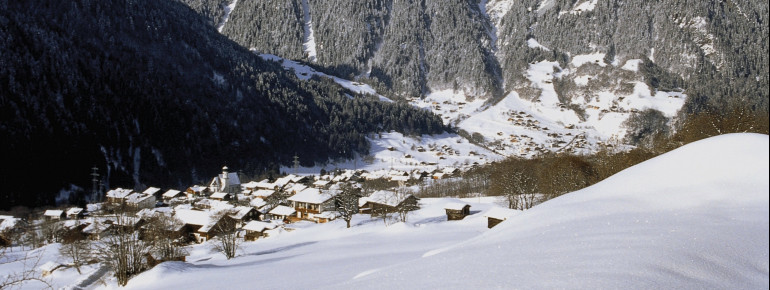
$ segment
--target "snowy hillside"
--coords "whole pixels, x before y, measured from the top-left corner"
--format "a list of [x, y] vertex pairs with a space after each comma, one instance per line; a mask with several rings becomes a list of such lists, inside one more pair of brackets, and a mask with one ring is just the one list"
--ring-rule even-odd
[[[527, 72], [528, 85], [519, 91], [535, 88], [536, 95], [524, 98], [515, 89], [497, 103], [489, 105], [489, 100], [484, 98], [469, 98], [464, 92], [449, 90], [434, 91], [423, 98], [410, 98], [410, 103], [417, 107], [432, 111], [441, 117], [445, 124], [450, 124], [471, 134], [476, 133], [484, 137], [482, 146], [474, 145], [456, 135], [426, 136], [422, 138], [410, 138], [397, 134], [386, 133], [384, 138], [368, 138], [372, 145], [371, 154], [375, 162], [354, 161], [322, 165], [302, 170], [306, 173], [317, 173], [321, 168], [332, 169], [336, 168], [377, 170], [395, 167], [402, 169], [426, 169], [426, 164], [467, 168], [475, 163], [483, 164], [498, 160], [508, 156], [531, 157], [541, 153], [567, 151], [580, 154], [592, 153], [603, 144], [614, 144], [621, 145], [628, 129], [623, 123], [634, 114], [649, 109], [660, 111], [667, 118], [674, 118], [685, 102], [687, 96], [682, 93], [651, 90], [643, 81], [643, 77], [638, 73], [641, 60], [635, 59], [622, 63], [605, 64], [603, 59], [605, 54], [575, 55], [568, 68], [561, 68], [559, 63], [544, 61], [531, 64]], [[293, 71], [299, 79], [307, 80], [314, 76], [332, 79], [340, 85], [356, 93], [375, 95], [385, 102], [391, 102], [367, 84], [349, 80], [319, 72], [304, 64], [269, 54], [259, 54], [264, 59], [279, 62], [286, 70]], [[555, 81], [569, 82], [582, 90], [580, 95], [569, 100], [569, 104], [561, 101], [554, 86]], [[414, 149], [438, 143], [452, 147], [450, 155], [422, 154]], [[401, 159], [405, 156], [423, 156], [412, 159]], [[628, 86], [627, 90], [619, 90], [618, 86]], [[387, 148], [396, 149], [396, 153], [388, 152]], [[608, 82], [606, 78], [618, 77]], [[581, 114], [574, 107], [580, 108]]]
[[768, 135], [743, 134], [722, 136], [691, 144], [626, 170], [594, 186], [554, 199], [514, 217], [486, 233], [444, 251], [432, 252], [420, 259], [378, 270], [344, 284], [343, 289], [376, 285], [382, 288], [571, 288], [720, 288], [760, 289], [768, 287], [768, 193], [769, 189]]
[[[508, 156], [530, 157], [539, 153], [563, 150], [581, 154], [595, 151], [601, 143], [622, 143], [628, 129], [623, 123], [634, 114], [649, 109], [660, 111], [668, 119], [674, 118], [685, 102], [687, 96], [680, 92], [667, 92], [651, 89], [643, 82], [643, 78], [638, 72], [639, 60], [629, 60], [624, 65], [603, 63], [604, 54], [575, 55], [567, 68], [561, 68], [558, 62], [541, 61], [530, 65], [526, 75], [529, 82], [523, 87], [515, 89], [494, 105], [488, 106], [483, 99], [465, 100], [464, 94], [456, 94], [451, 91], [441, 91], [430, 94], [424, 99], [414, 101], [416, 106], [431, 109], [442, 117], [445, 123], [453, 124], [470, 133], [478, 133], [485, 137], [485, 145], [499, 153]], [[557, 81], [566, 83], [581, 93], [571, 94], [560, 98], [554, 85]], [[526, 98], [520, 92], [528, 92]]]
[[[523, 212], [508, 212], [509, 219], [488, 230], [486, 216], [500, 210], [503, 200], [490, 197], [462, 199], [421, 199], [421, 209], [411, 214], [405, 224], [356, 214], [349, 230], [341, 219], [325, 224], [301, 222], [271, 232], [269, 237], [244, 243], [236, 258], [227, 260], [208, 243], [192, 246], [186, 262], [166, 262], [131, 279], [125, 289], [200, 288], [220, 288], [225, 280], [228, 288], [291, 289], [311, 287], [325, 289], [396, 288], [409, 289], [574, 288], [682, 288], [759, 289], [768, 287], [768, 199], [770, 166], [768, 162], [770, 143], [767, 135], [736, 134], [716, 137], [688, 145], [628, 169], [591, 187], [556, 198]], [[61, 269], [48, 276], [55, 288], [71, 288], [78, 285], [85, 289], [119, 289], [111, 277], [98, 267], [88, 266], [80, 276], [72, 269]], [[448, 221], [443, 209], [458, 203], [471, 205], [471, 215], [460, 221]], [[35, 251], [44, 253], [41, 263], [45, 266], [66, 262], [58, 254], [56, 244]], [[0, 265], [2, 273], [13, 269], [13, 264]]]

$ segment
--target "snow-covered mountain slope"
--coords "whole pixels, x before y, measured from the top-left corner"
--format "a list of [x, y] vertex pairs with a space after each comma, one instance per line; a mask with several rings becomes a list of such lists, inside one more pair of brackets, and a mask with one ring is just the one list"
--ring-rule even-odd
[[[527, 82], [494, 104], [489, 104], [489, 99], [469, 97], [463, 91], [445, 90], [433, 92], [423, 98], [412, 98], [408, 101], [413, 105], [433, 112], [440, 115], [445, 124], [450, 124], [472, 135], [476, 133], [484, 139], [472, 138], [477, 144], [471, 144], [455, 135], [427, 136], [420, 138], [407, 138], [400, 134], [386, 133], [382, 142], [377, 138], [368, 139], [373, 144], [370, 155], [375, 158], [373, 162], [354, 161], [323, 165], [304, 169], [307, 173], [316, 172], [322, 168], [332, 169], [336, 168], [376, 170], [395, 167], [403, 169], [426, 169], [425, 163], [436, 163], [440, 166], [466, 167], [475, 163], [483, 164], [509, 156], [530, 157], [546, 152], [565, 151], [581, 154], [586, 154], [598, 150], [604, 143], [624, 148], [623, 140], [628, 129], [625, 123], [633, 114], [649, 109], [660, 111], [665, 118], [674, 118], [685, 102], [687, 96], [680, 92], [668, 92], [650, 89], [639, 72], [640, 60], [608, 64], [604, 62], [605, 54], [576, 55], [566, 68], [562, 68], [558, 62], [545, 61], [533, 63], [527, 71]], [[382, 101], [391, 101], [366, 84], [322, 73], [300, 62], [285, 59], [269, 54], [260, 54], [261, 58], [278, 62], [287, 70], [293, 71], [299, 79], [307, 80], [314, 76], [329, 78], [353, 92], [378, 96]], [[450, 145], [452, 154], [444, 156], [415, 151], [414, 147], [427, 148], [430, 144]], [[560, 97], [555, 86], [558, 81], [577, 88], [575, 93]], [[424, 156], [416, 159], [402, 160], [402, 156]], [[377, 143], [392, 143], [400, 146], [382, 145]], [[386, 148], [395, 149], [395, 154]]]
[[[499, 153], [508, 156], [530, 157], [540, 153], [565, 150], [577, 153], [589, 153], [597, 149], [601, 143], [622, 143], [628, 129], [625, 123], [633, 114], [650, 109], [660, 111], [665, 118], [673, 119], [684, 105], [687, 96], [681, 92], [655, 90], [647, 86], [642, 75], [638, 73], [639, 60], [630, 60], [621, 65], [604, 63], [605, 54], [575, 55], [568, 66], [563, 69], [558, 62], [543, 61], [530, 64], [526, 74], [527, 81], [493, 105], [487, 105], [483, 99], [466, 99], [464, 94], [450, 91], [441, 91], [429, 94], [426, 98], [412, 100], [416, 106], [431, 109], [442, 117], [445, 123], [455, 125], [471, 134], [478, 133], [485, 137], [484, 144]], [[557, 93], [557, 82], [562, 87], [570, 87], [573, 91]]]
[[768, 162], [768, 135], [736, 134], [715, 137], [688, 145], [628, 169], [593, 186], [546, 202], [508, 220], [484, 234], [444, 250], [431, 252], [419, 259], [377, 270], [343, 285], [343, 288], [373, 287], [378, 288], [574, 288], [722, 288], [762, 289], [768, 287], [768, 199], [770, 166]]
[[293, 71], [298, 78], [302, 80], [308, 80], [314, 76], [329, 78], [341, 86], [355, 93], [375, 95], [383, 101], [392, 102], [389, 99], [379, 94], [369, 85], [363, 83], [352, 81], [322, 73], [304, 64], [292, 60], [286, 59], [270, 54], [257, 54], [262, 58], [266, 60], [277, 62], [287, 71]]

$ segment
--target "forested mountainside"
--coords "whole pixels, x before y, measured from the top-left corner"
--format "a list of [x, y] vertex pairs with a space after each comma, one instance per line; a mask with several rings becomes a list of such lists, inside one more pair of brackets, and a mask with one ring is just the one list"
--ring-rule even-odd
[[[707, 106], [720, 108], [727, 104], [747, 105], [766, 112], [768, 105], [768, 7], [767, 1], [749, 0], [707, 1], [686, 1], [508, 0], [421, 0], [324, 1], [320, 0], [262, 1], [181, 0], [209, 18], [210, 25], [224, 25], [221, 32], [244, 46], [288, 58], [305, 60], [343, 77], [354, 77], [379, 87], [382, 93], [405, 96], [416, 96], [445, 88], [463, 90], [470, 96], [484, 96], [499, 99], [505, 92], [532, 90], [525, 71], [530, 64], [544, 60], [557, 61], [566, 69], [574, 56], [595, 53], [604, 53], [605, 62], [583, 68], [601, 76], [616, 75], [610, 67], [622, 66], [627, 60], [638, 59], [645, 61], [642, 72], [650, 88], [665, 90], [684, 89], [689, 97], [685, 112], [697, 111]], [[580, 89], [563, 81], [557, 91], [566, 103], [581, 94]], [[594, 82], [603, 89], [619, 89], [620, 83]], [[229, 16], [223, 12], [233, 8]]]
[[203, 181], [218, 173], [223, 164], [250, 174], [289, 163], [296, 153], [304, 165], [365, 152], [370, 148], [364, 135], [393, 129], [408, 134], [432, 134], [447, 130], [439, 118], [428, 111], [415, 109], [406, 104], [382, 102], [373, 97], [358, 96], [325, 79], [298, 80], [293, 73], [284, 71], [277, 63], [266, 61], [217, 32], [210, 19], [222, 13], [216, 9], [208, 9], [208, 20], [180, 2], [148, 0], [116, 1], [81, 0], [71, 1], [1, 1], [0, 6], [0, 138], [4, 206], [52, 204], [59, 190], [68, 189], [70, 184], [89, 190], [91, 167], [99, 167], [107, 187], [180, 186]]

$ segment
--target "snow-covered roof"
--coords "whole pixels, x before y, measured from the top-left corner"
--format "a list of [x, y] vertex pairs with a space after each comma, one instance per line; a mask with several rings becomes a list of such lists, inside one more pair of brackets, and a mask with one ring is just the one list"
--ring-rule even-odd
[[267, 189], [262, 189], [252, 192], [253, 197], [254, 196], [261, 197], [268, 197], [272, 195], [276, 192], [275, 190]]
[[46, 210], [43, 215], [45, 216], [52, 217], [59, 217], [65, 212], [62, 210]]
[[454, 202], [456, 203], [450, 203], [444, 206], [445, 209], [454, 210], [463, 210], [464, 207], [469, 205], [465, 203], [460, 203]]
[[194, 185], [188, 188], [188, 189], [196, 193], [200, 193], [206, 190], [207, 187], [199, 185]]
[[249, 206], [239, 206], [234, 208], [234, 213], [229, 215], [233, 218], [236, 219], [243, 219], [250, 211], [254, 210], [254, 208]]
[[0, 231], [4, 231], [12, 228], [15, 227], [15, 226], [19, 219], [16, 218], [12, 216], [4, 215], [0, 215]]
[[251, 189], [255, 189], [257, 187], [258, 183], [259, 182], [254, 181], [250, 181], [250, 182], [242, 184], [241, 185], [242, 188]]
[[83, 233], [90, 234], [101, 233], [109, 229], [111, 225], [100, 222], [92, 222], [82, 230]]
[[276, 185], [273, 183], [271, 183], [266, 181], [262, 181], [255, 184], [257, 185], [253, 188], [264, 189], [275, 189]]
[[367, 198], [368, 202], [386, 205], [393, 207], [397, 206], [413, 194], [397, 194], [396, 192], [387, 190], [381, 190], [373, 193]]
[[83, 212], [84, 208], [74, 207], [73, 208], [69, 208], [67, 211], [67, 215], [77, 215]]
[[512, 216], [518, 213], [519, 211], [511, 209], [499, 207], [494, 207], [490, 209], [484, 214], [484, 217], [494, 218], [495, 219], [502, 220], [506, 220], [507, 218]]
[[141, 193], [134, 193], [126, 197], [126, 202], [128, 203], [132, 203], [137, 204], [151, 198], [154, 200], [154, 196], [152, 195], [148, 195]]
[[207, 207], [213, 210], [225, 210], [230, 209], [234, 207], [233, 205], [225, 201], [221, 201], [209, 199], [202, 199], [194, 204], [199, 207]]
[[110, 198], [114, 198], [121, 199], [126, 197], [131, 194], [134, 191], [130, 189], [117, 188], [111, 190], [106, 193], [106, 197]]
[[166, 191], [162, 196], [166, 198], [172, 198], [178, 195], [181, 192], [178, 190], [173, 189]]
[[228, 193], [224, 192], [214, 192], [210, 197], [210, 198], [215, 199], [225, 199], [223, 198], [227, 197]]
[[341, 192], [337, 190], [322, 190], [314, 188], [308, 188], [288, 198], [289, 201], [304, 202], [314, 204], [321, 204], [329, 200]]
[[160, 188], [153, 187], [149, 187], [142, 193], [152, 195], [160, 191]]
[[359, 198], [359, 207], [363, 207], [366, 203], [367, 202], [369, 201], [368, 197], [363, 197]]
[[313, 183], [314, 186], [325, 186], [329, 184], [331, 182], [327, 180], [318, 180]]
[[273, 215], [282, 216], [289, 216], [295, 213], [295, 209], [287, 206], [279, 205], [271, 210], [269, 213]]
[[100, 211], [102, 207], [103, 204], [101, 203], [97, 203], [95, 204], [87, 204], [86, 207], [87, 211], [91, 212]]
[[409, 176], [405, 176], [399, 175], [397, 176], [391, 176], [391, 181], [400, 181], [404, 182], [408, 181], [410, 177]]
[[249, 205], [255, 208], [260, 208], [267, 204], [267, 202], [260, 198], [255, 198], [250, 201]]
[[196, 225], [204, 226], [209, 224], [212, 222], [211, 213], [206, 211], [190, 210], [176, 210], [175, 214], [174, 216], [185, 224]]
[[272, 229], [276, 228], [278, 226], [272, 223], [260, 221], [251, 221], [244, 226], [243, 225], [243, 229], [249, 231], [261, 232], [265, 230]]
[[296, 176], [292, 175], [289, 175], [276, 179], [274, 183], [273, 184], [278, 186], [282, 188], [290, 183], [292, 183]]
[[285, 192], [290, 193], [297, 193], [302, 191], [309, 187], [308, 186], [301, 184], [294, 184], [289, 187], [290, 188], [285, 189]]
[[172, 215], [172, 209], [167, 207], [157, 207], [159, 208], [143, 209], [136, 213], [136, 216], [142, 218], [148, 218], [153, 217], [159, 215], [165, 215], [169, 216]]

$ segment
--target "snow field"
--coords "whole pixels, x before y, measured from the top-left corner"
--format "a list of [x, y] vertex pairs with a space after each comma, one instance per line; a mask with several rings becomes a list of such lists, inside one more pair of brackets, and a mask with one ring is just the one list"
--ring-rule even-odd
[[391, 288], [552, 288], [583, 288], [768, 288], [768, 194], [769, 190], [768, 135], [735, 134], [716, 137], [688, 145], [628, 169], [591, 187], [553, 199], [509, 219], [491, 230], [440, 253], [387, 268], [362, 278], [344, 284], [342, 288], [354, 288], [373, 284], [375, 289]]

